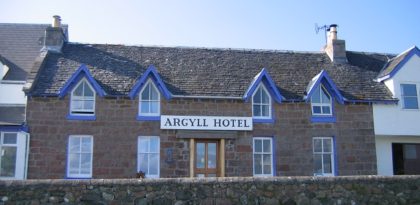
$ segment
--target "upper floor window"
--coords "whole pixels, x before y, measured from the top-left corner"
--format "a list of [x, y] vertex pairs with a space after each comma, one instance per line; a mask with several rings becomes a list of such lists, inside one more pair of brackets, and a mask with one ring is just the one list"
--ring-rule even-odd
[[160, 114], [160, 94], [157, 89], [153, 82], [149, 79], [145, 85], [142, 89], [140, 93], [139, 106], [139, 115], [142, 116], [159, 116]]
[[254, 93], [252, 98], [253, 112], [253, 117], [259, 119], [266, 119], [271, 118], [271, 97], [263, 84], [260, 84]]
[[334, 174], [334, 159], [333, 138], [331, 137], [316, 137], [314, 138], [313, 139], [313, 148], [314, 170], [314, 175], [317, 176], [333, 176]]
[[332, 115], [332, 101], [331, 97], [327, 91], [324, 87], [325, 86], [320, 85], [314, 92], [311, 98], [312, 114], [315, 115]]
[[71, 94], [71, 114], [74, 115], [94, 115], [95, 113], [95, 94], [94, 90], [91, 86], [87, 81], [85, 78], [78, 83], [72, 91]]
[[401, 84], [401, 88], [402, 104], [403, 109], [418, 109], [418, 97], [416, 86], [416, 84]]

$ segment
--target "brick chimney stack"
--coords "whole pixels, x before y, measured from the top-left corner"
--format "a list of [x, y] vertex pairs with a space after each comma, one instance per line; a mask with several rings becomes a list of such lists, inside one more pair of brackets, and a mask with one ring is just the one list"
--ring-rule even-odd
[[53, 20], [52, 25], [46, 28], [45, 35], [44, 48], [43, 46], [42, 51], [46, 51], [58, 53], [61, 53], [62, 48], [67, 39], [64, 33], [63, 29], [61, 25], [61, 17], [57, 15], [55, 15], [54, 17], [53, 15]]
[[345, 40], [339, 40], [337, 36], [337, 29], [338, 25], [334, 24], [331, 24], [328, 29], [328, 33], [327, 44], [324, 48], [324, 50], [334, 64], [335, 63], [340, 64], [347, 63], [346, 51], [345, 44]]

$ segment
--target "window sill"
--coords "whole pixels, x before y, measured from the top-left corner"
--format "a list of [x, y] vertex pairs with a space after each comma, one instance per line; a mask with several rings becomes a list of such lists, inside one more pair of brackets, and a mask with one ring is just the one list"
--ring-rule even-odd
[[161, 117], [162, 116], [138, 116], [135, 118], [139, 121], [160, 121]]
[[66, 116], [67, 120], [73, 120], [88, 121], [94, 121], [96, 120], [96, 116], [92, 115], [94, 116], [88, 116], [74, 115], [70, 115], [70, 114]]
[[272, 124], [276, 121], [273, 119], [263, 119], [253, 118], [253, 123], [270, 123]]
[[335, 123], [336, 121], [336, 117], [334, 116], [312, 116], [311, 118], [311, 122], [316, 123]]

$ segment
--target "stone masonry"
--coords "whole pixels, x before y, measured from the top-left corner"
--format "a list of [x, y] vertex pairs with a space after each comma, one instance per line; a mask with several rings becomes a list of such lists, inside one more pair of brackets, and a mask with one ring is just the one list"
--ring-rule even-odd
[[175, 204], [179, 205], [194, 204], [210, 205], [215, 204], [225, 205], [236, 204], [250, 205], [255, 204], [309, 205], [350, 204], [358, 205], [369, 204], [420, 204], [420, 176], [399, 176], [389, 177], [367, 176], [358, 176], [356, 177], [280, 177], [258, 178], [228, 178], [160, 179], [108, 179], [78, 180], [37, 180], [15, 181], [0, 181], [0, 204], [96, 204], [100, 205], [111, 204], [133, 204], [138, 205], [149, 204], [168, 205]]
[[[180, 137], [180, 132], [176, 130], [160, 130], [160, 121], [136, 121], [138, 110], [138, 99], [134, 100], [123, 98], [96, 98], [96, 121], [83, 121], [67, 120], [66, 116], [69, 111], [69, 99], [67, 95], [63, 100], [55, 97], [35, 97], [29, 98], [27, 108], [27, 119], [31, 135], [28, 172], [28, 179], [61, 179], [66, 177], [67, 144], [69, 135], [92, 135], [94, 143], [93, 154], [93, 178], [131, 178], [135, 176], [137, 169], [137, 136], [159, 136], [161, 145], [160, 156], [160, 177], [166, 178], [181, 177], [189, 177], [189, 139]], [[337, 123], [314, 123], [310, 122], [311, 114], [310, 103], [296, 103], [284, 102], [280, 104], [274, 103], [273, 112], [275, 123], [254, 123], [254, 131], [240, 131], [220, 132], [220, 137], [228, 134], [233, 137], [226, 139], [225, 150], [225, 162], [226, 176], [252, 176], [252, 136], [273, 137], [275, 144], [275, 175], [280, 176], [313, 176], [312, 137], [335, 137], [338, 175], [357, 175], [376, 174], [376, 162], [372, 110], [372, 106], [367, 104], [334, 104], [337, 119]], [[238, 100], [216, 99], [185, 99], [173, 98], [167, 102], [162, 96], [161, 111], [163, 115], [239, 116], [252, 116], [251, 104]], [[196, 132], [197, 138], [206, 137], [206, 132]], [[214, 131], [207, 134], [216, 136], [219, 132]], [[190, 135], [196, 133], [191, 130]]]

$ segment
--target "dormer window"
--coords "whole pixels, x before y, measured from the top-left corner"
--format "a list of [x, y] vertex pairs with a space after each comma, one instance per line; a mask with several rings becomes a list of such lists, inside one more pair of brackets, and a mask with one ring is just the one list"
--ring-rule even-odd
[[260, 84], [254, 93], [252, 98], [253, 114], [254, 119], [271, 119], [272, 114], [271, 113], [271, 97], [263, 84]]
[[139, 116], [159, 116], [160, 114], [160, 94], [158, 90], [152, 81], [150, 78], [142, 89], [139, 96], [140, 96], [139, 103]]
[[332, 100], [330, 95], [327, 91], [324, 86], [320, 85], [314, 92], [311, 98], [312, 115], [332, 116]]
[[74, 88], [71, 93], [71, 105], [70, 112], [71, 110], [71, 115], [90, 116], [94, 115], [95, 113], [95, 92], [91, 85], [90, 85], [86, 79], [82, 79]]

